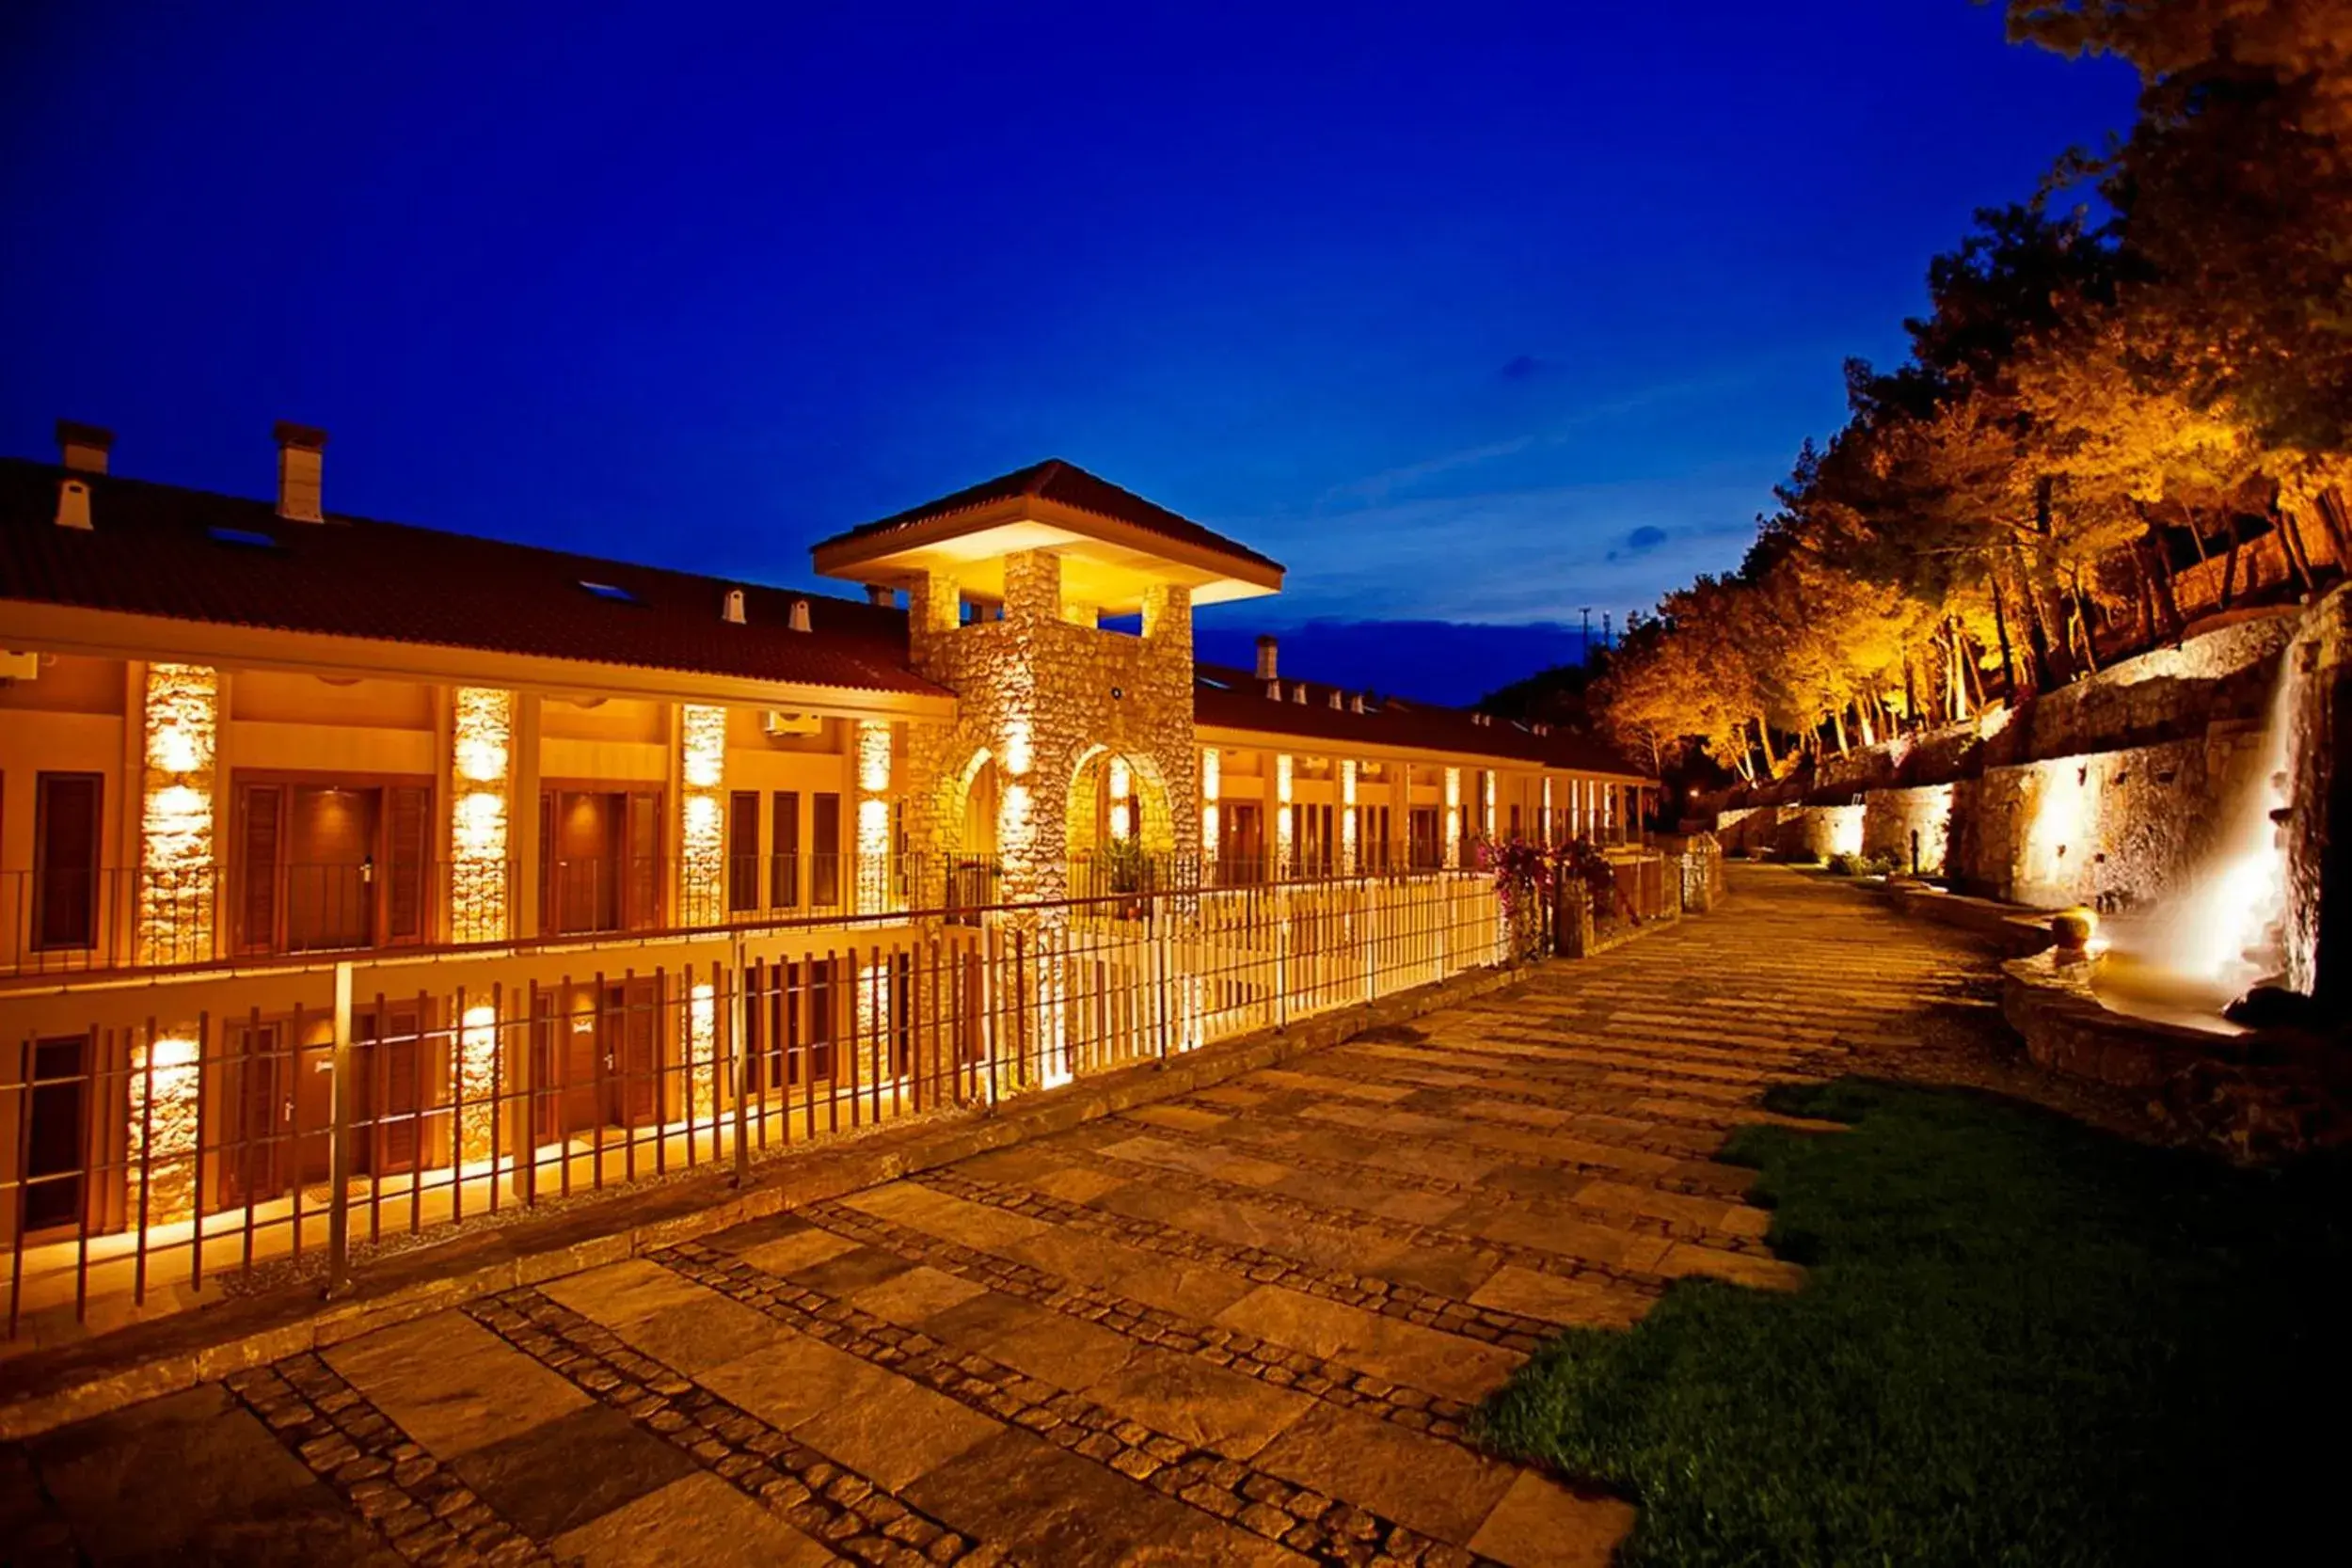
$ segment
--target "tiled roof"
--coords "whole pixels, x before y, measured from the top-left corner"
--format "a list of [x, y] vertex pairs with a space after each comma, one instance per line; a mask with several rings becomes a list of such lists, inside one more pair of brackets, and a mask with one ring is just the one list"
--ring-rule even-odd
[[1270, 558], [1061, 459], [1049, 459], [959, 491], [921, 506], [852, 529], [817, 545], [818, 549], [845, 541], [868, 539], [1021, 496], [1046, 499], [1185, 543], [1252, 562], [1279, 572], [1281, 566]]
[[[1327, 684], [1282, 679], [1280, 700], [1266, 696], [1266, 684], [1248, 670], [1200, 663], [1196, 668], [1195, 716], [1198, 725], [1263, 733], [1323, 742], [1347, 742], [1478, 755], [1564, 769], [1646, 778], [1650, 773], [1590, 736], [1556, 730], [1542, 735], [1502, 718], [1480, 724], [1471, 711], [1384, 698], [1359, 714], [1347, 705], [1355, 692]], [[1332, 691], [1340, 690], [1342, 705], [1335, 709], [1328, 705]], [[1303, 687], [1308, 700], [1296, 702], [1294, 694]]]
[[[90, 486], [91, 531], [55, 526], [58, 484], [69, 471], [51, 464], [0, 458], [0, 597], [181, 619], [855, 689], [937, 692], [908, 668], [905, 615], [897, 610], [421, 528], [330, 515], [324, 525], [280, 520], [273, 503], [103, 475], [72, 474]], [[727, 589], [745, 592], [746, 625], [721, 618]], [[811, 603], [811, 633], [788, 629], [789, 606], [803, 597]], [[581, 583], [610, 584], [627, 597], [601, 597]], [[223, 539], [222, 529], [254, 537]]]

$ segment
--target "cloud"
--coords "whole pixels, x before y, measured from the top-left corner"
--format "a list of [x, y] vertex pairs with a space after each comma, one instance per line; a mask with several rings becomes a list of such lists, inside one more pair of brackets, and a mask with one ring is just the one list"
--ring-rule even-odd
[[1509, 381], [1522, 381], [1532, 378], [1544, 369], [1544, 362], [1533, 356], [1523, 354], [1515, 356], [1502, 366], [1499, 372], [1501, 378]]
[[1626, 537], [1622, 547], [1629, 553], [1640, 554], [1648, 552], [1665, 544], [1669, 536], [1664, 529], [1649, 525], [1634, 528]]

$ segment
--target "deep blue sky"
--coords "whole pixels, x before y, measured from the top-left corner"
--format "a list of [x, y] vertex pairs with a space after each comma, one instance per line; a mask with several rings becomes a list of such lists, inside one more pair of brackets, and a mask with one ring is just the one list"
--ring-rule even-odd
[[[1047, 454], [1072, 459], [1282, 559], [1293, 585], [1283, 598], [1204, 614], [1218, 653], [1300, 622], [1418, 618], [1521, 626], [1645, 606], [1693, 571], [1732, 565], [1800, 440], [1839, 423], [1841, 356], [1897, 357], [1929, 256], [1957, 240], [1973, 207], [2026, 196], [2056, 152], [2127, 122], [2130, 73], [2007, 46], [1997, 12], [1958, 0], [1684, 0], [1676, 5], [1358, 8], [789, 6], [72, 5], [29, 0], [0, 17], [1, 450], [42, 454], [58, 414], [116, 426], [118, 471], [252, 494], [270, 486], [274, 418], [327, 426], [329, 507], [774, 581], [804, 581], [810, 540]], [[1324, 673], [1463, 698], [1573, 650], [1555, 631], [1429, 641], [1327, 624], [1311, 641]]]

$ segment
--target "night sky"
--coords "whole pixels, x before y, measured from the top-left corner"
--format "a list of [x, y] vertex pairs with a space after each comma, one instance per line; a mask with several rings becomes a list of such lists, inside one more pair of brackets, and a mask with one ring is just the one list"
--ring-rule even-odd
[[[2127, 123], [2130, 72], [2007, 46], [1997, 12], [1958, 0], [1683, 0], [1683, 4], [1303, 9], [829, 6], [466, 8], [431, 5], [69, 5], [29, 0], [0, 17], [1, 451], [46, 456], [60, 414], [117, 428], [116, 471], [254, 495], [271, 486], [275, 418], [326, 426], [328, 508], [777, 582], [805, 583], [811, 540], [1048, 454], [1069, 458], [1283, 560], [1293, 587], [1281, 598], [1203, 612], [1204, 653], [1240, 659], [1258, 630], [1289, 630], [1289, 669], [1457, 700], [1572, 654], [1580, 606], [1622, 616], [1695, 572], [1733, 565], [1800, 440], [1838, 425], [1843, 356], [1897, 358], [1930, 255], [1958, 239], [1974, 207], [2026, 197], [2056, 153]], [[1443, 636], [1358, 622], [1482, 623]]]

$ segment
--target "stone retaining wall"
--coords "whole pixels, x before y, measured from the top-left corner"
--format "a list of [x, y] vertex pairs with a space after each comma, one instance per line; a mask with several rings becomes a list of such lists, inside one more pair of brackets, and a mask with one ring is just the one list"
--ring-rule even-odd
[[1822, 762], [1816, 770], [1716, 801], [1715, 830], [1724, 847], [1759, 855], [1826, 857], [1840, 850], [1887, 858], [1902, 871], [1947, 878], [1961, 892], [2048, 909], [2085, 903], [2108, 912], [2141, 907], [2167, 895], [2203, 860], [2231, 803], [2255, 783], [2281, 657], [2297, 626], [2294, 614], [2250, 615], [2117, 665], [2017, 709], [1993, 708], [1970, 722], [1902, 736]]

